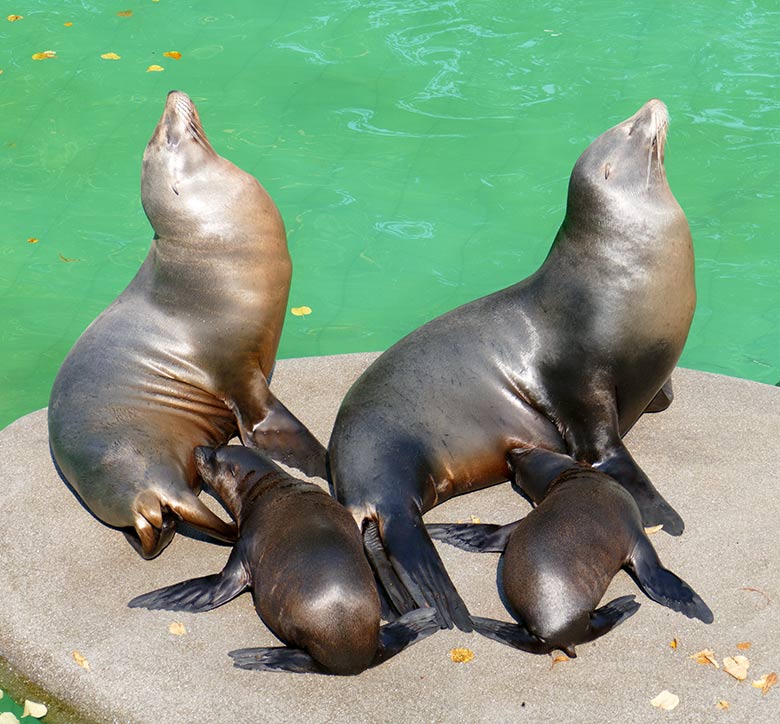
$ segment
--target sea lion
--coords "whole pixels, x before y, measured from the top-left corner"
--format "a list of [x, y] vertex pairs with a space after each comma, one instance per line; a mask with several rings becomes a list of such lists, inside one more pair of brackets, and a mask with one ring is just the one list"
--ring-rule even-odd
[[273, 633], [290, 647], [243, 649], [229, 652], [238, 668], [352, 675], [385, 661], [409, 645], [439, 629], [433, 609], [418, 609], [380, 628], [380, 602], [372, 571], [364, 555], [360, 532], [350, 514], [327, 493], [315, 485], [290, 476], [266, 458], [243, 446], [226, 446], [215, 449], [197, 447], [194, 458], [201, 477], [213, 486], [237, 521], [240, 537], [221, 573], [176, 584], [132, 599], [128, 606], [195, 612], [210, 610], [227, 602], [251, 588], [257, 613]]
[[349, 390], [339, 410], [329, 446], [330, 474], [336, 497], [352, 511], [361, 527], [377, 530], [379, 543], [367, 550], [389, 592], [391, 580], [406, 587], [417, 605], [437, 606], [444, 625], [470, 629], [470, 618], [423, 527], [421, 514], [450, 497], [504, 481], [512, 476], [507, 454], [515, 447], [539, 446], [567, 453], [612, 475], [635, 497], [646, 525], [662, 523], [667, 532], [680, 535], [684, 524], [629, 454], [621, 438], [644, 411], [662, 409], [671, 402], [670, 376], [686, 340], [695, 304], [692, 243], [687, 221], [668, 185], [663, 164], [668, 115], [663, 102], [651, 99], [633, 116], [596, 138], [580, 157], [571, 174], [566, 215], [545, 261], [538, 271], [521, 282], [444, 314], [409, 334], [375, 360]]
[[206, 137], [196, 107], [186, 94], [172, 90], [143, 158], [141, 185], [143, 208], [155, 233], [148, 256], [127, 288], [81, 335], [62, 364], [51, 392], [48, 420], [51, 451], [58, 468], [89, 510], [108, 525], [125, 529], [128, 539], [145, 558], [156, 556], [171, 539], [178, 518], [219, 539], [235, 540], [235, 527], [221, 520], [196, 498], [199, 487], [192, 455], [195, 446], [222, 444], [239, 432], [243, 442], [259, 447], [310, 474], [324, 475], [324, 448], [268, 389], [286, 309], [292, 268], [282, 218], [268, 194], [253, 177], [217, 154]]
[[640, 512], [634, 498], [611, 477], [564, 455], [537, 448], [512, 452], [512, 464], [523, 491], [538, 505], [525, 518], [505, 526], [482, 524], [434, 524], [426, 527], [432, 537], [468, 550], [503, 552], [501, 575], [504, 597], [518, 623], [511, 624], [480, 617], [471, 617], [475, 629], [483, 635], [522, 650], [543, 654], [559, 648], [572, 658], [576, 656], [575, 645], [599, 638], [639, 609], [633, 595], [621, 597], [595, 609], [619, 569], [625, 567], [643, 591], [655, 601], [685, 615], [711, 624], [713, 613], [689, 585], [663, 566], [642, 525]]

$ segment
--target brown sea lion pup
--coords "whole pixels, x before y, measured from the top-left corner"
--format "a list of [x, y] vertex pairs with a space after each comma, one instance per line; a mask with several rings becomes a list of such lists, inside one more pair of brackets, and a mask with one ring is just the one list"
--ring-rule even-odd
[[275, 204], [256, 179], [217, 154], [209, 143], [192, 100], [182, 92], [169, 93], [162, 116], [144, 153], [141, 186], [143, 207], [155, 233], [148, 256], [127, 289], [82, 333], [60, 368], [51, 393], [48, 422], [51, 451], [58, 468], [89, 510], [105, 523], [125, 530], [129, 541], [145, 558], [156, 556], [169, 542], [180, 519], [218, 539], [235, 540], [235, 527], [214, 515], [196, 496], [199, 484], [192, 455], [195, 446], [223, 444], [238, 432], [243, 441], [311, 474], [324, 475], [324, 448], [268, 389], [286, 309], [291, 271], [283, 223]]
[[200, 476], [214, 488], [238, 523], [239, 538], [222, 573], [186, 581], [137, 597], [128, 606], [194, 612], [211, 610], [251, 588], [257, 613], [273, 633], [288, 645], [284, 647], [243, 649], [229, 652], [238, 668], [306, 673], [356, 674], [383, 662], [413, 643], [440, 629], [432, 608], [417, 609], [380, 628], [380, 602], [373, 574], [364, 554], [360, 533], [351, 515], [322, 488], [286, 474], [270, 460], [243, 446], [227, 446], [214, 449], [199, 447], [194, 454]]
[[506, 603], [519, 623], [513, 624], [472, 616], [475, 630], [488, 637], [526, 651], [545, 654], [557, 648], [574, 658], [576, 645], [595, 640], [635, 613], [639, 606], [631, 595], [622, 597], [596, 609], [616, 573], [624, 566], [649, 598], [691, 618], [711, 624], [714, 615], [690, 586], [663, 566], [643, 527], [638, 506], [630, 494], [611, 477], [563, 455], [538, 448], [513, 452], [512, 461], [519, 485], [537, 506], [525, 518], [505, 526], [482, 524], [438, 524], [426, 526], [431, 537], [471, 551], [503, 552], [501, 576]]
[[470, 618], [423, 526], [422, 514], [448, 498], [507, 480], [512, 474], [508, 453], [515, 447], [539, 446], [567, 453], [610, 474], [635, 497], [646, 525], [662, 523], [666, 532], [681, 534], [684, 524], [632, 458], [621, 438], [645, 410], [662, 410], [671, 400], [670, 376], [686, 339], [695, 306], [693, 254], [689, 226], [667, 183], [663, 164], [668, 118], [663, 102], [652, 99], [631, 117], [598, 137], [579, 158], [571, 174], [566, 216], [544, 263], [536, 273], [515, 285], [465, 305], [418, 328], [381, 355], [352, 386], [341, 405], [329, 445], [330, 474], [336, 496], [372, 536], [368, 555], [389, 592], [403, 586], [417, 606], [430, 605], [438, 608], [444, 625], [470, 630]]

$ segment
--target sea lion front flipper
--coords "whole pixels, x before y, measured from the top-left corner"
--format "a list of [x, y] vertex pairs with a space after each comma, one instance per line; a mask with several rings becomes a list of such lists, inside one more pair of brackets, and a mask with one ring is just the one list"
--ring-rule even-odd
[[233, 658], [234, 667], [249, 670], [287, 672], [288, 673], [310, 673], [325, 674], [330, 673], [322, 667], [305, 651], [288, 647], [262, 647], [260, 648], [248, 648], [231, 651], [228, 655]]
[[502, 526], [494, 524], [427, 524], [426, 528], [431, 538], [444, 542], [470, 552], [503, 552], [509, 538], [520, 522], [516, 522]]
[[671, 404], [674, 398], [674, 396], [671, 377], [669, 378], [648, 405], [645, 410], [645, 413], [654, 413], [666, 410]]
[[[427, 534], [419, 512], [415, 511], [410, 513], [387, 514], [378, 518], [381, 541], [396, 574], [418, 607], [437, 608], [440, 622], [443, 627], [452, 628], [453, 624], [466, 633], [472, 630], [468, 609], [457, 592], [430, 538]], [[378, 575], [382, 576], [382, 570], [377, 570]], [[381, 582], [386, 585], [384, 577]]]
[[363, 538], [364, 550], [375, 575], [382, 611], [382, 617], [389, 621], [397, 618], [391, 609], [395, 609], [400, 615], [416, 610], [417, 606], [395, 571], [382, 544], [377, 522], [373, 520], [367, 520], [363, 527]]
[[308, 476], [326, 477], [326, 450], [302, 422], [295, 417], [269, 390], [262, 375], [258, 375], [249, 400], [242, 403], [235, 402], [230, 405], [236, 415], [241, 439], [244, 444], [264, 452], [273, 458], [299, 470]]
[[646, 536], [642, 535], [636, 544], [627, 564], [628, 569], [641, 589], [653, 600], [690, 618], [696, 618], [705, 623], [712, 623], [714, 617], [708, 606], [688, 584], [662, 565], [654, 548]]
[[582, 643], [592, 641], [607, 633], [636, 612], [640, 608], [640, 604], [636, 601], [634, 595], [627, 595], [616, 599], [590, 613], [589, 637], [583, 639]]
[[472, 616], [471, 618], [474, 630], [486, 637], [511, 647], [531, 653], [540, 654], [546, 653], [551, 650], [549, 646], [531, 633], [522, 625], [518, 623], [511, 623], [499, 621], [494, 619]]
[[377, 666], [399, 653], [407, 647], [440, 630], [440, 626], [435, 608], [420, 608], [407, 613], [398, 619], [381, 627], [379, 632], [380, 642], [376, 656], [372, 662], [371, 667]]
[[131, 600], [127, 606], [133, 608], [146, 608], [150, 610], [168, 610], [185, 611], [195, 613], [211, 610], [228, 602], [250, 587], [250, 576], [244, 564], [242, 554], [237, 546], [233, 550], [224, 569], [220, 573], [188, 580], [141, 595]]

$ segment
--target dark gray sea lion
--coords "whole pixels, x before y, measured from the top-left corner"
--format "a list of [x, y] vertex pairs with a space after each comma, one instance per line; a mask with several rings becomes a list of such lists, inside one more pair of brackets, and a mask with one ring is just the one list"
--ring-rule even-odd
[[566, 215], [546, 260], [536, 273], [515, 285], [465, 305], [418, 328], [379, 357], [352, 386], [340, 408], [329, 446], [330, 473], [335, 493], [377, 543], [368, 548], [372, 562], [389, 591], [399, 581], [419, 605], [437, 606], [444, 623], [470, 630], [469, 616], [425, 531], [421, 514], [452, 496], [507, 480], [512, 473], [507, 454], [515, 447], [539, 446], [568, 453], [616, 478], [636, 499], [646, 525], [662, 523], [668, 533], [681, 534], [684, 524], [632, 458], [621, 438], [645, 410], [663, 409], [671, 400], [670, 376], [686, 339], [695, 305], [693, 254], [688, 224], [667, 183], [663, 163], [668, 117], [663, 102], [652, 99], [630, 118], [598, 137], [579, 158], [571, 174]]
[[238, 668], [316, 673], [355, 674], [384, 661], [421, 638], [440, 629], [432, 608], [418, 609], [380, 628], [380, 601], [371, 569], [364, 555], [360, 532], [350, 514], [327, 493], [313, 484], [291, 477], [269, 460], [243, 446], [228, 446], [215, 449], [197, 447], [194, 458], [202, 478], [214, 487], [238, 523], [240, 536], [222, 573], [182, 582], [135, 598], [129, 606], [194, 612], [207, 611], [223, 604], [251, 588], [257, 612], [270, 630], [290, 647], [243, 649], [229, 653]]
[[639, 607], [632, 596], [620, 597], [600, 608], [596, 608], [618, 570], [625, 567], [648, 597], [689, 617], [712, 623], [713, 613], [688, 584], [663, 567], [643, 527], [635, 499], [611, 477], [564, 455], [537, 448], [512, 453], [512, 464], [524, 491], [538, 505], [524, 518], [509, 525], [469, 524], [438, 524], [426, 526], [432, 537], [471, 551], [503, 552], [502, 580], [505, 599], [518, 624], [512, 624], [473, 616], [475, 630], [493, 639], [535, 654], [561, 649], [574, 658], [576, 645], [596, 639], [636, 612]]
[[234, 540], [236, 529], [213, 514], [196, 496], [199, 486], [192, 454], [195, 446], [222, 444], [239, 432], [244, 443], [254, 445], [311, 474], [324, 475], [324, 449], [268, 389], [286, 309], [291, 271], [283, 223], [275, 204], [254, 178], [217, 154], [206, 137], [194, 104], [185, 93], [173, 91], [145, 152], [141, 182], [143, 207], [155, 233], [147, 258], [127, 288], [81, 335], [64, 361], [53, 386], [49, 407], [49, 442], [57, 466], [88, 508], [105, 523], [125, 530], [130, 541], [144, 557], [155, 557], [170, 541], [178, 518], [219, 539]]

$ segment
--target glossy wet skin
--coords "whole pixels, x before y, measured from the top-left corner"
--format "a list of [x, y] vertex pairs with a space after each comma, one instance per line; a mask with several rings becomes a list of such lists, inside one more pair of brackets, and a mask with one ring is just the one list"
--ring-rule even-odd
[[143, 557], [154, 557], [167, 545], [180, 518], [213, 535], [231, 541], [235, 527], [216, 518], [194, 497], [200, 486], [192, 455], [195, 446], [223, 444], [238, 431], [247, 434], [266, 416], [270, 399], [266, 379], [272, 368], [284, 318], [291, 268], [282, 220], [271, 199], [255, 179], [215, 153], [205, 135], [193, 103], [184, 93], [170, 92], [162, 115], [143, 157], [142, 202], [155, 234], [148, 256], [130, 285], [83, 333], [63, 363], [52, 390], [49, 411], [50, 447], [60, 470], [90, 510], [105, 523], [123, 529]]
[[[513, 286], [449, 312], [411, 333], [377, 359], [348, 392], [339, 412], [329, 447], [332, 480], [338, 499], [350, 508], [359, 522], [375, 518], [393, 563], [418, 604], [428, 603], [451, 613], [463, 604], [452, 604], [454, 590], [418, 519], [423, 512], [452, 496], [505, 480], [513, 475], [506, 456], [514, 447], [541, 446], [601, 467], [632, 492], [647, 518], [661, 517], [669, 532], [682, 532], [682, 522], [657, 493], [622, 445], [621, 436], [632, 426], [667, 380], [683, 348], [695, 305], [692, 246], [687, 222], [666, 181], [662, 163], [667, 118], [664, 105], [655, 100], [593, 142], [577, 162], [571, 178], [566, 216], [544, 264], [535, 274]], [[439, 587], [419, 583], [430, 575], [424, 571], [437, 571]]]
[[237, 519], [240, 533], [237, 549], [247, 569], [257, 612], [270, 629], [287, 644], [305, 650], [329, 672], [342, 674], [357, 674], [371, 665], [379, 647], [380, 606], [372, 572], [364, 555], [360, 534], [351, 515], [328, 494], [317, 486], [289, 476], [271, 462], [240, 446], [227, 446], [212, 450], [198, 447], [195, 457], [201, 475], [214, 488]]

